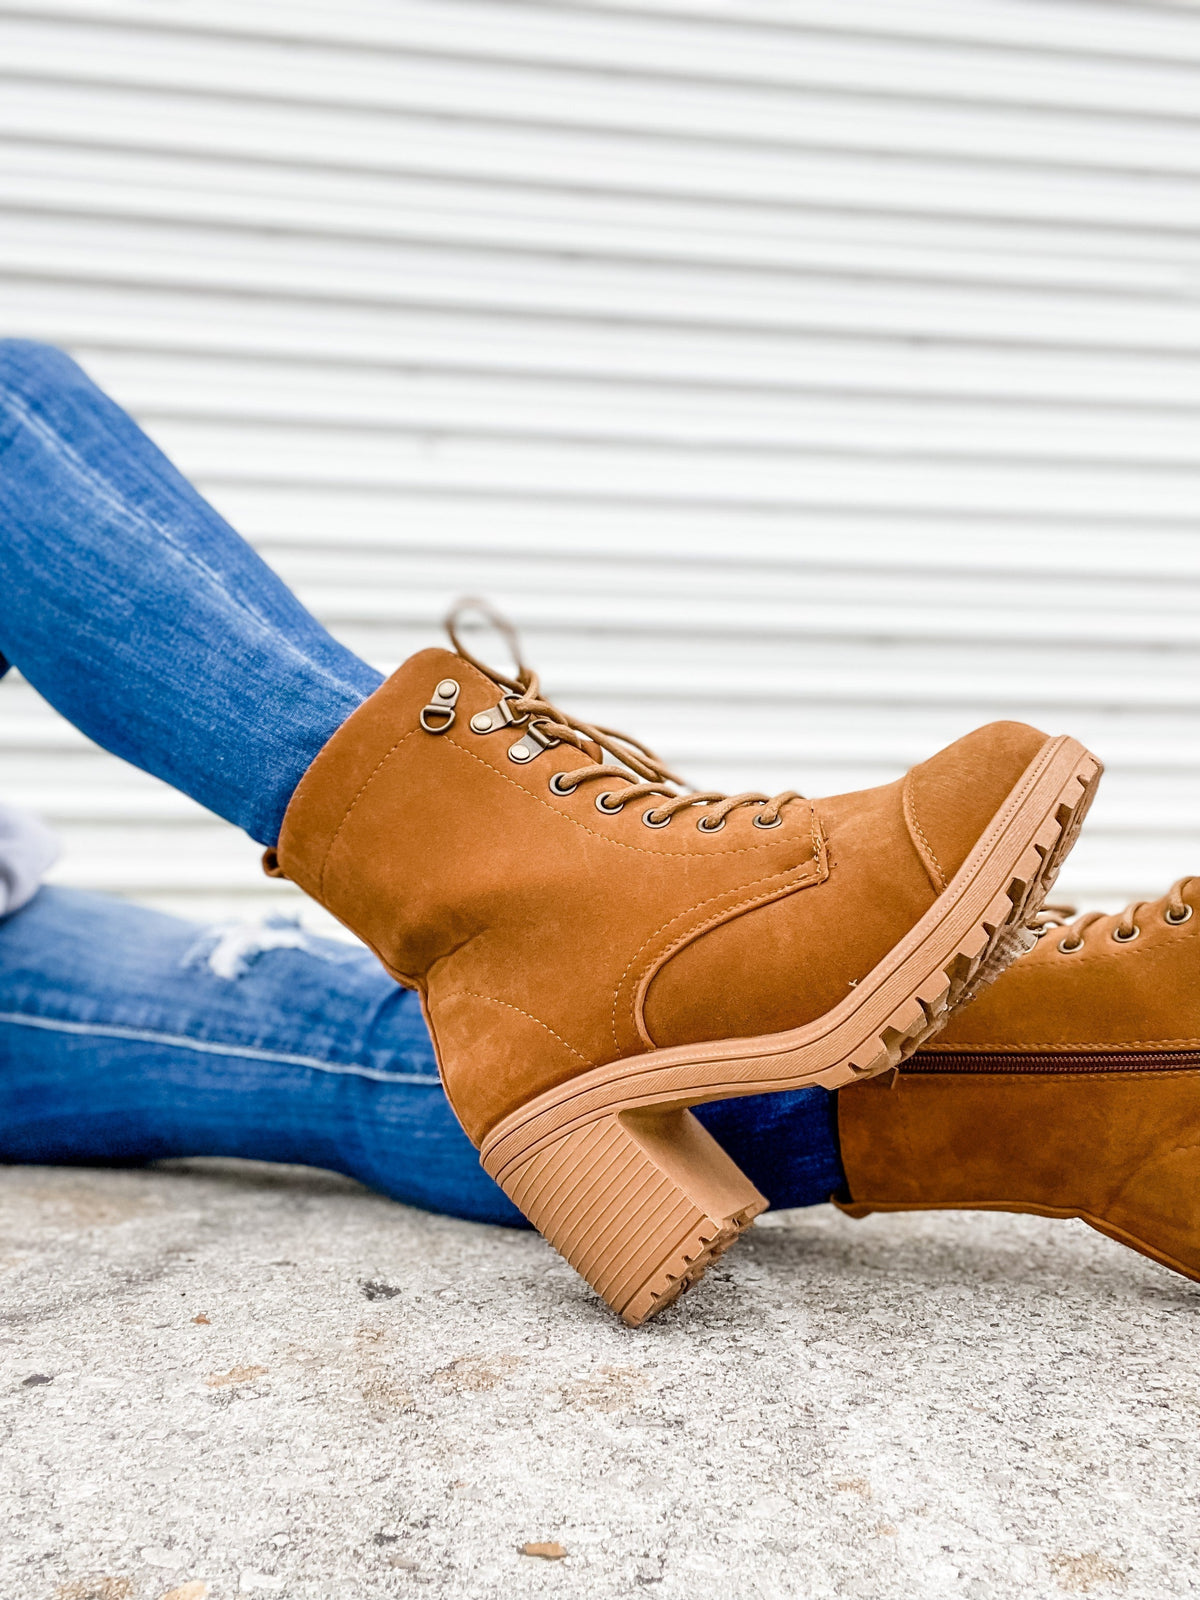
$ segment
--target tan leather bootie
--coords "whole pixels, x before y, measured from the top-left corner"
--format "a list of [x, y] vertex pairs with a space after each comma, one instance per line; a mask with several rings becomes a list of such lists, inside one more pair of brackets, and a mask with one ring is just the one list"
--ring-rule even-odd
[[297, 787], [267, 869], [292, 878], [370, 945], [396, 979], [421, 991], [450, 1101], [492, 1176], [544, 1234], [629, 1323], [639, 1323], [685, 1288], [767, 1203], [686, 1109], [703, 1101], [816, 1083], [834, 1087], [893, 1065], [934, 1031], [951, 1006], [1010, 961], [1077, 831], [1100, 771], [1080, 744], [1008, 722], [981, 729], [884, 788], [813, 802], [796, 795], [687, 793], [643, 746], [557, 710], [524, 666], [511, 678], [484, 667], [459, 646], [414, 655], [336, 732]]
[[1200, 1278], [1200, 915], [1200, 879], [1181, 879], [1161, 901], [1130, 906], [1120, 917], [1090, 914], [1066, 928], [1048, 923], [1036, 946], [894, 1077], [846, 1089], [838, 1097], [839, 1129], [852, 1216], [878, 1211], [941, 1208], [1003, 1210], [1082, 1219], [1101, 1232], [1192, 1278]]

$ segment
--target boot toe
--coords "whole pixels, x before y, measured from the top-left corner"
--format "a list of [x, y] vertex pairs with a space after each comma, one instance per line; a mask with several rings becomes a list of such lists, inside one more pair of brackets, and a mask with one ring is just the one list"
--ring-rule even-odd
[[912, 843], [936, 891], [941, 892], [956, 874], [993, 817], [1049, 737], [1024, 723], [996, 722], [973, 731], [909, 771], [903, 788], [904, 816]]

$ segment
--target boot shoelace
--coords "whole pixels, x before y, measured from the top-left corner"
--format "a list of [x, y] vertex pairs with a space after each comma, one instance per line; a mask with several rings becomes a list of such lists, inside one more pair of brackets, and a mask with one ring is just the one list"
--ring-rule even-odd
[[[1141, 928], [1137, 918], [1142, 911], [1160, 907], [1163, 920], [1171, 926], [1179, 926], [1191, 920], [1193, 907], [1183, 899], [1183, 889], [1195, 880], [1192, 876], [1184, 876], [1175, 882], [1164, 896], [1156, 901], [1136, 901], [1125, 908], [1111, 934], [1112, 939], [1120, 943], [1131, 942], [1139, 936]], [[1062, 928], [1064, 932], [1057, 949], [1066, 954], [1076, 953], [1084, 947], [1086, 931], [1096, 923], [1106, 919], [1107, 913], [1090, 912], [1078, 917], [1075, 906], [1043, 906], [1034, 923], [1035, 931], [1041, 935], [1055, 928]]]
[[[696, 825], [703, 832], [719, 832], [732, 811], [747, 806], [762, 807], [751, 820], [758, 829], [771, 829], [782, 825], [782, 810], [789, 802], [805, 798], [790, 788], [771, 796], [754, 791], [728, 796], [718, 791], [687, 791], [685, 781], [674, 773], [647, 747], [629, 735], [570, 716], [542, 695], [538, 674], [524, 663], [516, 628], [484, 601], [464, 599], [453, 608], [445, 623], [454, 650], [502, 688], [507, 713], [502, 720], [537, 730], [546, 743], [567, 743], [593, 759], [591, 764], [566, 772], [554, 773], [548, 785], [556, 795], [567, 796], [584, 784], [609, 778], [620, 785], [597, 794], [596, 807], [605, 814], [615, 814], [634, 801], [655, 796], [657, 803], [642, 814], [647, 827], [666, 827], [677, 814], [697, 806], [706, 808]], [[463, 643], [458, 632], [465, 614], [475, 612], [504, 637], [512, 653], [517, 671], [512, 677], [482, 662]]]

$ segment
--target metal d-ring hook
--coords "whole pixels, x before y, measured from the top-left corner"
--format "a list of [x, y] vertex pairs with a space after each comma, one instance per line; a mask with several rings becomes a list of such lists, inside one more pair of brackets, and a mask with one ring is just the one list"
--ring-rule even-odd
[[453, 725], [456, 719], [455, 707], [460, 691], [460, 686], [456, 680], [446, 678], [439, 682], [434, 691], [430, 702], [421, 710], [419, 720], [423, 729], [429, 734], [441, 734], [447, 732]]

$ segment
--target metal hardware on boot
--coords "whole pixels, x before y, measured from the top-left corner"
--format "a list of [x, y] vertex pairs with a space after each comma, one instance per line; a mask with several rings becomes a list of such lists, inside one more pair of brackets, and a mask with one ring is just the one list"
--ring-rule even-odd
[[497, 705], [475, 714], [470, 721], [470, 727], [476, 734], [484, 734], [508, 726], [520, 725], [529, 720], [527, 714], [518, 718], [512, 711], [510, 704], [511, 696], [504, 696]]
[[771, 820], [764, 821], [761, 814], [756, 814], [752, 819], [752, 825], [761, 830], [768, 830], [776, 828], [782, 825], [783, 820], [781, 815], [777, 813]]
[[[430, 734], [446, 733], [456, 720], [455, 706], [460, 692], [460, 686], [457, 681], [447, 678], [437, 684], [431, 700], [420, 712], [419, 720], [423, 729]], [[431, 722], [430, 718], [443, 720]]]
[[525, 730], [520, 741], [508, 750], [509, 759], [519, 764], [526, 763], [534, 759], [545, 750], [562, 742], [543, 733], [536, 724], [531, 723]]

